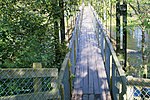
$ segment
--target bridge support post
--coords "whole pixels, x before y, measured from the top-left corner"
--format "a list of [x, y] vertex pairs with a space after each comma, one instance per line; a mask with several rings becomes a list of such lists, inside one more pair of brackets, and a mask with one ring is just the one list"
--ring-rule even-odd
[[[39, 78], [35, 78], [34, 81], [34, 87], [33, 85], [34, 89], [35, 94], [36, 93], [41, 91], [42, 89], [42, 80]], [[33, 67], [34, 69], [38, 68], [42, 68], [42, 64], [40, 63], [33, 63]]]
[[[125, 69], [127, 65], [126, 66], [127, 60], [127, 4], [126, 0], [123, 0], [123, 4], [121, 6], [120, 4], [120, 0], [118, 0], [116, 6], [116, 52], [118, 56], [119, 54], [123, 55], [123, 61], [124, 59], [123, 64], [124, 67], [122, 68], [125, 70], [127, 69]], [[123, 27], [123, 34], [122, 36], [123, 40], [121, 41], [121, 36], [120, 38], [121, 34], [121, 30], [120, 32], [121, 27]], [[123, 16], [123, 19], [121, 23], [120, 17]], [[121, 51], [121, 46], [120, 41], [121, 43], [122, 41], [122, 45], [123, 49]]]
[[117, 0], [116, 7], [116, 53], [118, 54], [120, 51], [120, 0]]
[[123, 68], [126, 72], [127, 60], [127, 2], [124, 0], [123, 0], [123, 4], [121, 6], [121, 13], [123, 14], [121, 14], [123, 17], [123, 49], [124, 63], [124, 68]]

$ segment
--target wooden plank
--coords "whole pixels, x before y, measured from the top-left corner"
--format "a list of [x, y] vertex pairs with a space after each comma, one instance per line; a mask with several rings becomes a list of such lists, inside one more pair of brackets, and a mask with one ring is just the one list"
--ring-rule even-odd
[[73, 94], [71, 100], [82, 100], [83, 96], [82, 98], [82, 94]]
[[[94, 70], [95, 70], [94, 75], [94, 94], [100, 94], [100, 88], [98, 78], [98, 74], [96, 68]], [[95, 63], [97, 62], [96, 60]], [[95, 66], [96, 67], [96, 63]], [[96, 54], [96, 56], [97, 56], [97, 55]]]
[[107, 90], [106, 95], [106, 100], [112, 100], [112, 98], [109, 90], [108, 92]]
[[[79, 48], [77, 60], [76, 67], [76, 72], [74, 73], [76, 73], [75, 77], [76, 75], [74, 83], [74, 88], [73, 92], [74, 90], [73, 94], [75, 95], [74, 100], [77, 100], [78, 98], [78, 96], [76, 96], [80, 94], [81, 96], [83, 92], [82, 91], [81, 85], [82, 87], [81, 82], [81, 78], [82, 80], [81, 75], [82, 70], [81, 67], [82, 69], [81, 64], [81, 55], [82, 47], [80, 43], [79, 46], [78, 48]], [[79, 38], [79, 42], [82, 42], [81, 38], [80, 40]]]
[[83, 100], [88, 100], [88, 95], [83, 95]]
[[94, 90], [93, 84], [94, 86], [93, 81], [93, 69], [92, 71], [93, 63], [93, 59], [91, 59], [92, 53], [92, 47], [91, 43], [92, 39], [90, 34], [89, 36], [89, 47], [91, 52], [89, 52], [89, 56], [88, 60], [89, 66], [88, 64], [89, 70], [89, 94], [93, 94], [93, 88]]
[[76, 94], [72, 93], [72, 95], [71, 100], [76, 100]]
[[[82, 75], [83, 71], [83, 68], [84, 64], [83, 66], [80, 60], [79, 71], [80, 78], [79, 81], [79, 87], [80, 85], [79, 90], [81, 90], [77, 92], [84, 91], [82, 90], [83, 86], [83, 79]], [[81, 57], [81, 59], [82, 59], [82, 58]]]
[[58, 69], [56, 68], [34, 68], [36, 69], [30, 68], [18, 68], [12, 69], [8, 68], [10, 69], [0, 69], [0, 79], [10, 79], [14, 78], [12, 79], [17, 78], [28, 78], [43, 77], [58, 77]]
[[93, 48], [92, 52], [93, 51], [92, 55], [91, 55], [93, 60], [94, 60], [93, 64], [94, 76], [93, 74], [94, 82], [94, 94], [100, 94], [100, 90], [98, 78], [98, 72], [96, 67], [97, 65], [97, 56], [99, 56], [98, 51], [97, 53], [98, 45], [96, 37], [96, 34], [91, 37], [95, 40], [92, 44], [93, 46], [92, 50]]
[[[102, 95], [100, 94], [96, 94], [95, 96], [95, 100], [103, 100], [102, 97]], [[109, 100], [109, 99], [108, 98], [108, 100]]]
[[[97, 63], [96, 61], [97, 67], [96, 65], [98, 73], [98, 78], [100, 89], [100, 93], [102, 93], [103, 92], [105, 87], [103, 79], [107, 77], [102, 76], [106, 73], [103, 72], [105, 72], [103, 60], [101, 55], [100, 54], [96, 57], [97, 59]], [[100, 53], [100, 49], [97, 49], [97, 52]]]
[[83, 93], [86, 94], [88, 93], [88, 63], [87, 65], [88, 61], [87, 62], [88, 57], [87, 59], [88, 53], [87, 55], [88, 49], [87, 36], [86, 34], [85, 37], [84, 45], [86, 45], [83, 52], [85, 53], [82, 55], [81, 54], [81, 58], [82, 56], [81, 61], [83, 65], [83, 70], [82, 74], [83, 78]]
[[[101, 98], [103, 100], [107, 100], [106, 97], [106, 92], [104, 91], [102, 91]], [[111, 99], [110, 98], [110, 100], [111, 100]]]
[[[77, 95], [78, 91], [77, 89], [80, 87], [79, 84], [79, 79], [80, 81], [79, 77], [80, 79], [79, 68], [79, 63], [80, 59], [79, 56], [77, 58], [76, 68], [75, 73], [74, 87], [73, 94], [76, 95]], [[79, 53], [78, 51], [78, 56], [79, 54], [80, 55]], [[80, 49], [80, 48], [79, 47], [79, 49]]]
[[94, 100], [94, 95], [92, 94], [89, 95], [89, 100]]
[[82, 100], [82, 94], [79, 94], [77, 98], [77, 100]]
[[85, 17], [85, 21], [84, 19], [83, 22], [85, 24], [81, 24], [83, 25], [82, 29], [81, 27], [82, 33], [81, 37], [82, 35], [81, 39], [82, 38], [81, 40], [83, 41], [80, 42], [82, 50], [80, 57], [81, 56], [82, 57], [81, 60], [83, 66], [81, 67], [83, 68], [82, 71], [83, 71], [82, 74], [84, 76], [83, 81], [83, 85], [84, 83], [83, 88], [83, 92], [87, 94], [89, 90], [88, 87], [89, 87], [88, 84], [88, 68], [87, 61], [88, 63], [87, 58], [87, 56], [89, 51], [88, 44], [87, 34], [86, 34], [89, 28], [90, 28], [89, 19], [88, 20], [86, 15], [82, 16], [84, 17], [83, 20]]
[[101, 78], [102, 80], [101, 76], [102, 72], [101, 74], [101, 67], [99, 66], [103, 65], [102, 61], [103, 63], [102, 59], [99, 59], [100, 57], [99, 58], [100, 54], [100, 49], [98, 47], [96, 51], [97, 53], [96, 57], [95, 55], [96, 61], [96, 68], [97, 74], [97, 78], [99, 85], [98, 83], [99, 87], [98, 85], [99, 89], [97, 90], [97, 94], [101, 94], [103, 90], [102, 87], [103, 89], [103, 84]]
[[84, 75], [83, 72], [84, 74], [83, 70], [85, 65], [84, 59], [85, 59], [84, 55], [81, 55], [80, 68], [80, 88], [83, 92], [84, 83], [83, 85], [84, 79]]
[[[102, 95], [102, 99], [106, 100], [104, 99], [108, 100], [111, 100], [111, 97], [108, 84], [107, 78], [106, 71], [104, 67], [104, 65], [103, 63], [102, 65], [103, 61], [101, 56], [98, 56], [97, 60], [98, 58], [98, 61], [102, 61], [101, 62], [97, 62], [97, 68], [99, 76], [99, 81], [102, 83], [100, 83]], [[101, 66], [100, 67], [100, 65], [101, 65]]]
[[74, 89], [76, 89], [80, 87], [79, 84], [80, 78], [79, 74], [80, 76], [79, 71], [79, 65], [77, 63], [76, 68], [76, 72], [74, 84]]
[[84, 78], [83, 82], [84, 86], [83, 89], [83, 91], [86, 95], [88, 92], [88, 84], [89, 86], [88, 79], [88, 71], [87, 58], [86, 59], [86, 65], [84, 67]]

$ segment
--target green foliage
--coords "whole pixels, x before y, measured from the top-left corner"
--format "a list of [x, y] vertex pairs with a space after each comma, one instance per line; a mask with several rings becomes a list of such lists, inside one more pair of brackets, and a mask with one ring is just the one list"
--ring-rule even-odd
[[149, 17], [150, 19], [150, 13], [149, 15], [150, 10], [149, 6], [150, 2], [146, 0], [143, 0], [139, 2], [139, 0], [129, 0], [127, 1], [129, 5], [128, 8], [128, 20], [129, 18], [128, 23], [131, 27], [132, 26], [136, 27], [134, 26], [140, 26], [143, 30], [150, 29], [150, 22]]
[[75, 15], [76, 11], [80, 10], [79, 9], [79, 5], [81, 5], [81, 1], [80, 3], [81, 0], [70, 0], [70, 2], [66, 1], [65, 2], [65, 14], [67, 18], [71, 18], [70, 17]]
[[[60, 16], [61, 9], [58, 5], [57, 0], [4, 0], [0, 0], [0, 51], [1, 49], [0, 56], [0, 66], [1, 68], [5, 68], [12, 67], [12, 68], [19, 67], [32, 67], [32, 63], [35, 62], [41, 62], [43, 65], [43, 67], [58, 67], [63, 59], [63, 58], [67, 51], [67, 46], [66, 48], [65, 43], [60, 44], [59, 40], [54, 37], [59, 37], [55, 33], [54, 27], [54, 23], [55, 21], [59, 22], [61, 15]], [[74, 12], [73, 9], [73, 5], [79, 5], [77, 0], [75, 0], [72, 2], [66, 1], [67, 6], [66, 4], [65, 8], [66, 12], [70, 13]], [[56, 62], [55, 60], [56, 56], [59, 56], [61, 61], [60, 62]], [[57, 46], [58, 51], [59, 49], [59, 55], [56, 55], [56, 44]], [[70, 16], [67, 13], [66, 17]]]
[[34, 62], [39, 62], [47, 60], [52, 60], [52, 49], [50, 48], [53, 42], [52, 37], [52, 32], [49, 26], [50, 25], [46, 23], [47, 17], [41, 10], [42, 9], [38, 9], [42, 4], [37, 3], [34, 1], [31, 2], [27, 1], [14, 2], [10, 1], [2, 1], [3, 5], [1, 5], [1, 12], [0, 21], [1, 43], [2, 44], [1, 51], [2, 61], [3, 63], [1, 67], [29, 67]]

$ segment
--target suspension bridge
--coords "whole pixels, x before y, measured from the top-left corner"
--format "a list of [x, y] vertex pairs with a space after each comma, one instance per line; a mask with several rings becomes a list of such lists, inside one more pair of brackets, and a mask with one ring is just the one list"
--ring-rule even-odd
[[126, 77], [125, 73], [121, 66], [108, 36], [107, 36], [105, 28], [102, 23], [99, 19], [95, 11], [91, 5], [87, 6], [83, 6], [76, 19], [76, 22], [74, 30], [72, 34], [72, 37], [69, 44], [70, 51], [67, 53], [65, 58], [62, 64], [62, 67], [59, 74], [57, 68], [42, 68], [42, 65], [38, 63], [33, 64], [33, 69], [0, 69], [0, 80], [8, 84], [15, 82], [21, 83], [20, 79], [30, 79], [31, 82], [27, 82], [30, 80], [22, 80], [28, 84], [24, 86], [33, 88], [21, 94], [17, 94], [15, 91], [13, 95], [9, 95], [9, 91], [0, 96], [0, 100], [60, 100], [117, 100], [130, 100], [134, 99], [134, 86], [138, 82], [144, 82], [145, 86], [149, 86], [149, 80], [139, 79], [128, 77]]

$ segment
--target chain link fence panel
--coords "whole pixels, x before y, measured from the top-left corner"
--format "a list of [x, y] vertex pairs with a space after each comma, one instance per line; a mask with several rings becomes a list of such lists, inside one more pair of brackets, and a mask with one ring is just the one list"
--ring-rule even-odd
[[136, 78], [131, 76], [129, 77], [128, 75], [127, 80], [128, 80], [127, 85], [127, 91], [126, 96], [127, 94], [127, 100], [150, 100], [150, 79], [140, 78]]
[[[55, 68], [19, 68], [15, 69], [11, 68], [13, 69], [0, 69], [0, 100], [49, 100], [58, 99], [59, 97], [58, 93], [57, 84], [56, 85], [58, 74], [58, 70]], [[41, 66], [41, 64], [37, 64], [34, 66]]]

